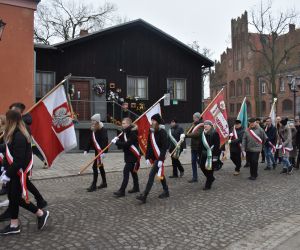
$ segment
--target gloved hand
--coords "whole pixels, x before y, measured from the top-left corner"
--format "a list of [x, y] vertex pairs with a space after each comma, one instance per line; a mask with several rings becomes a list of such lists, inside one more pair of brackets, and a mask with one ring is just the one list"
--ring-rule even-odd
[[181, 134], [180, 136], [180, 140], [184, 141], [183, 140], [185, 139], [186, 135], [185, 134]]
[[6, 177], [6, 171], [4, 171], [1, 176], [0, 179], [1, 182], [5, 184], [10, 181], [10, 179], [7, 175]]
[[1, 169], [1, 173], [4, 172], [4, 166], [2, 166]]
[[160, 169], [162, 167], [163, 163], [162, 161], [158, 161], [157, 167], [158, 166]]
[[228, 140], [228, 144], [231, 144], [232, 141], [230, 140]]
[[146, 159], [146, 165], [148, 166], [152, 165], [151, 164], [149, 159]]
[[119, 139], [119, 137], [114, 137], [111, 142], [114, 144], [116, 144], [116, 143]]
[[87, 155], [87, 151], [84, 151], [83, 155], [86, 156]]
[[106, 156], [106, 155], [107, 154], [103, 153], [100, 155], [102, 161]]
[[229, 136], [232, 137], [233, 135], [233, 133], [230, 133]]

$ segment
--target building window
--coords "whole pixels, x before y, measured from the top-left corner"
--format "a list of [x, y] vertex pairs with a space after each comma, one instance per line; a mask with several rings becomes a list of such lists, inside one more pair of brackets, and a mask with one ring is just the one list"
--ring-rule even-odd
[[284, 79], [285, 78], [281, 77], [279, 79], [279, 88], [280, 92], [284, 92], [285, 90], [285, 84]]
[[251, 90], [250, 85], [251, 87], [251, 82], [249, 78], [248, 77], [244, 80], [245, 86], [245, 95], [251, 95]]
[[234, 110], [235, 105], [231, 103], [230, 106], [230, 113], [233, 114], [235, 110], [235, 108]]
[[35, 80], [36, 84], [35, 83], [36, 98], [41, 98], [47, 94], [55, 85], [55, 72], [50, 72], [38, 71], [37, 73], [36, 71], [36, 76]]
[[261, 85], [261, 93], [264, 94], [266, 93], [266, 82], [262, 82]]
[[293, 111], [293, 102], [291, 100], [287, 99], [285, 99], [282, 103], [282, 112], [285, 113], [289, 113]]
[[230, 97], [235, 97], [235, 82], [233, 81], [231, 81], [229, 85], [229, 89], [230, 87], [229, 91]]
[[167, 87], [168, 91], [171, 95], [171, 99], [180, 100], [186, 101], [186, 79], [167, 79]]
[[242, 96], [243, 92], [242, 94], [243, 91], [242, 90], [242, 82], [239, 78], [237, 81], [237, 96]]
[[140, 99], [148, 99], [148, 78], [146, 77], [142, 77], [128, 76], [127, 79], [127, 96], [130, 97], [137, 97]]

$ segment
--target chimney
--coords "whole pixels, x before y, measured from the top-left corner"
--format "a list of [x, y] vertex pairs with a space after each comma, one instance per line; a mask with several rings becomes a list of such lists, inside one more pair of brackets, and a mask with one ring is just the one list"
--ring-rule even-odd
[[81, 29], [80, 32], [79, 36], [81, 37], [85, 36], [89, 34], [88, 30]]
[[289, 32], [294, 32], [295, 30], [295, 24], [289, 24]]

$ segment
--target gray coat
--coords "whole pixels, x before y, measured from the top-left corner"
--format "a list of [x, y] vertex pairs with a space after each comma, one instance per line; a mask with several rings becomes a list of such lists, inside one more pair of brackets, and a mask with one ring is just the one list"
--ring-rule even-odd
[[291, 127], [292, 143], [293, 149], [290, 153], [289, 157], [291, 157], [296, 158], [297, 156], [297, 140], [296, 142], [297, 138], [297, 129], [295, 127]]
[[260, 127], [255, 127], [257, 128], [252, 129], [256, 135], [261, 138], [262, 142], [262, 144], [261, 144], [254, 139], [248, 130], [248, 129], [245, 130], [242, 141], [242, 150], [248, 152], [260, 152], [262, 151], [262, 147], [264, 144], [267, 138], [267, 137], [264, 130]]
[[[287, 125], [283, 127], [280, 127], [279, 132], [279, 141], [282, 146], [282, 147], [289, 148], [293, 148], [292, 143], [292, 133], [290, 127]], [[289, 157], [289, 151], [286, 150], [284, 155], [283, 156]]]

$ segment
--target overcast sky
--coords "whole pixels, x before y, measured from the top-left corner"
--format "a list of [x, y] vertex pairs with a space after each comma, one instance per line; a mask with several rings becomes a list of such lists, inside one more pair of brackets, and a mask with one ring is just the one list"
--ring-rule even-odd
[[[109, 0], [109, 2], [115, 3], [118, 8], [118, 14], [125, 16], [131, 20], [141, 18], [157, 27], [187, 44], [195, 40], [199, 41], [200, 46], [209, 48], [213, 51], [213, 55], [211, 59], [219, 59], [220, 54], [230, 45], [230, 25], [231, 19], [240, 16], [245, 10], [249, 10], [255, 6], [260, 5], [260, 0], [172, 0]], [[300, 0], [273, 0], [273, 7], [275, 12], [281, 9], [294, 8], [300, 13]], [[104, 1], [100, 0], [86, 0], [96, 5]], [[264, 3], [269, 1], [263, 0]], [[299, 21], [297, 26], [300, 26]]]

